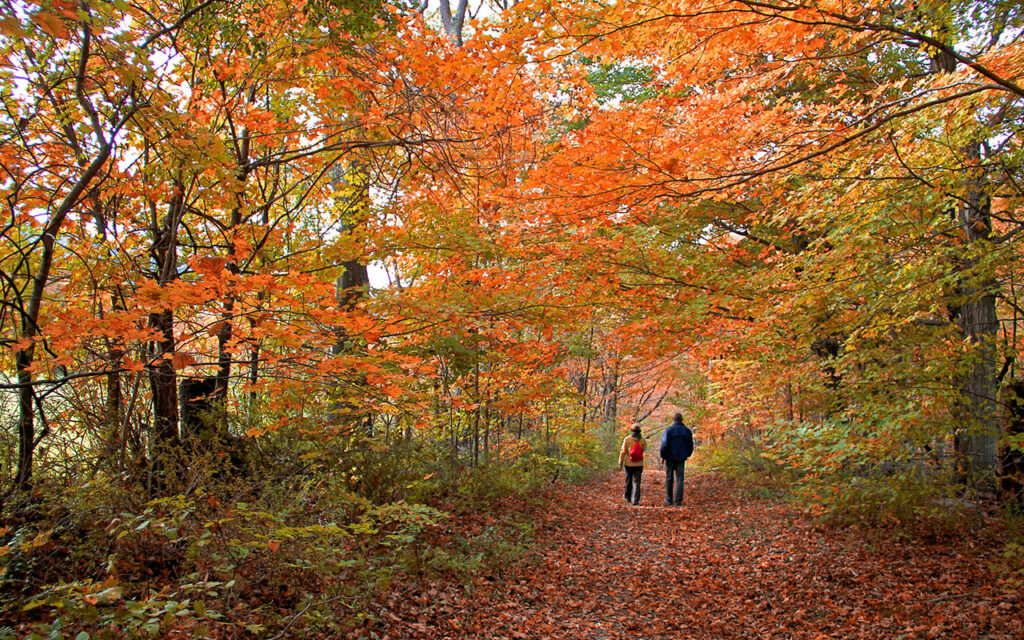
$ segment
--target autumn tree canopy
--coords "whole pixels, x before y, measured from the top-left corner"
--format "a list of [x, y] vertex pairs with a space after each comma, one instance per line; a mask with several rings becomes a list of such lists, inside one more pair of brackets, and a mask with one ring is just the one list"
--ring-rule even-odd
[[238, 448], [257, 466], [330, 454], [345, 460], [364, 438], [384, 438], [383, 452], [429, 441], [453, 467], [515, 461], [530, 450], [581, 461], [601, 434], [682, 408], [702, 439], [758, 438], [777, 462], [818, 478], [886, 462], [931, 486], [992, 483], [1018, 381], [1016, 269], [1021, 221], [1022, 15], [1012, 2], [671, 2], [665, 3], [527, 2], [478, 5], [250, 1], [94, 3], [47, 0], [3, 4], [0, 135], [5, 215], [0, 271], [3, 290], [5, 496], [31, 488], [40, 474], [116, 473], [163, 491], [192, 456]]

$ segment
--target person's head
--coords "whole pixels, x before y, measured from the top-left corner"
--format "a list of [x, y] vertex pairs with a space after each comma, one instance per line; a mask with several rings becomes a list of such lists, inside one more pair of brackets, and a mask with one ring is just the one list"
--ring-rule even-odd
[[641, 424], [637, 423], [632, 425], [631, 434], [632, 436], [637, 438], [641, 437]]
[[675, 413], [674, 416], [674, 422], [678, 423], [682, 423], [683, 419], [681, 413]]

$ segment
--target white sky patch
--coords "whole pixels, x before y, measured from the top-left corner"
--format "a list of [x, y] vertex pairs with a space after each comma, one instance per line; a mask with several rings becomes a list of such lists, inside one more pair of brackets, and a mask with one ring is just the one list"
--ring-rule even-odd
[[367, 270], [370, 287], [372, 289], [387, 289], [394, 286], [393, 277], [389, 272], [383, 263], [376, 261], [372, 261], [367, 266]]

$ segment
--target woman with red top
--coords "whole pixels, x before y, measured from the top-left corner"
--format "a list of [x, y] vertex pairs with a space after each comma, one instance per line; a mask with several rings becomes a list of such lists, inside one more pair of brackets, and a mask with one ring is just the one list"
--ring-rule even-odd
[[643, 470], [643, 458], [647, 443], [641, 433], [641, 425], [637, 423], [633, 425], [631, 433], [625, 437], [619, 454], [619, 469], [626, 471], [624, 498], [633, 505], [640, 503], [641, 493], [641, 478]]

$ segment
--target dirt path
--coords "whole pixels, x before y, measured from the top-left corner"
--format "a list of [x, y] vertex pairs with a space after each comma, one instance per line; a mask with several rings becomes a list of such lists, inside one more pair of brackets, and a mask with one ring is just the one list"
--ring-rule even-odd
[[518, 578], [499, 582], [483, 578], [466, 590], [454, 585], [430, 587], [428, 591], [392, 601], [376, 634], [393, 638], [535, 638], [605, 640], [620, 638], [859, 638], [1024, 638], [1024, 599], [1018, 591], [1007, 590], [987, 568], [999, 551], [962, 538], [928, 543], [870, 543], [851, 531], [817, 529], [794, 509], [774, 501], [751, 498], [711, 473], [689, 472], [684, 507], [663, 507], [663, 472], [645, 471], [643, 501], [637, 508], [623, 501], [620, 474], [588, 485], [563, 488], [541, 535], [544, 548], [538, 565], [515, 572]]

